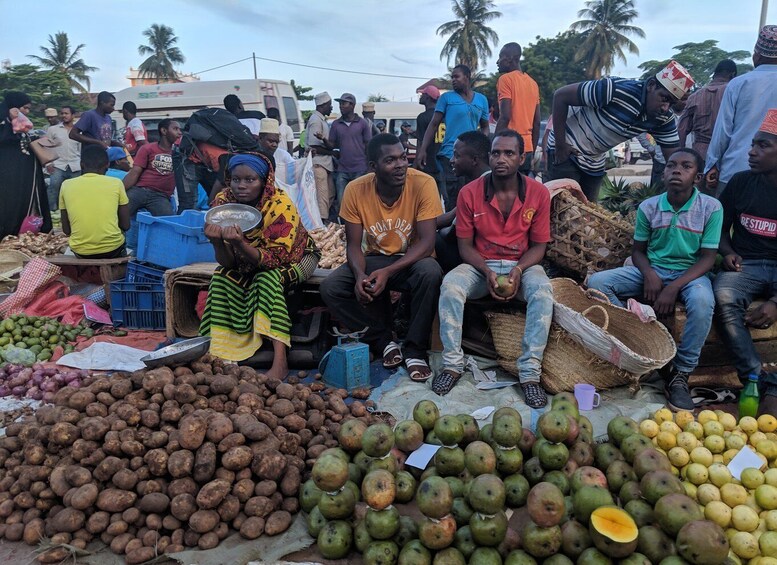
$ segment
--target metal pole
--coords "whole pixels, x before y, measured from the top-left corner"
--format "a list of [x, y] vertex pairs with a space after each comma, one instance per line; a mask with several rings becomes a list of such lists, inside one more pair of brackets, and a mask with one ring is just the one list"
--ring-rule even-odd
[[759, 33], [762, 28], [766, 25], [766, 20], [768, 9], [769, 0], [762, 0], [762, 5], [760, 17]]
[[[254, 77], [255, 81], [258, 77], [257, 78], [256, 58], [255, 52], [253, 52], [252, 55], [253, 63]], [[763, 0], [764, 2], [768, 2], [768, 0]]]

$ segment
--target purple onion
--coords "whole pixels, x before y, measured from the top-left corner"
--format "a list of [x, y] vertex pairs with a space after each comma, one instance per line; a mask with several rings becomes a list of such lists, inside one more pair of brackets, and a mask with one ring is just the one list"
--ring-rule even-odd
[[51, 367], [43, 370], [43, 374], [49, 377], [56, 375], [58, 372], [56, 368]]
[[79, 374], [76, 372], [65, 373], [64, 379], [65, 383], [69, 385], [71, 383], [79, 379]]
[[57, 373], [57, 374], [53, 376], [55, 382], [59, 385], [65, 384], [65, 380], [63, 374], [59, 373]]
[[55, 392], [45, 392], [43, 395], [42, 399], [46, 402], [52, 402], [55, 396]]
[[0, 387], [0, 397], [6, 397], [10, 395], [11, 391], [8, 386], [2, 385]]
[[81, 384], [79, 380], [74, 380], [69, 383], [68, 384], [67, 386], [74, 388], [80, 388]]
[[20, 397], [25, 394], [26, 391], [26, 387], [22, 386], [15, 386], [11, 391], [14, 396]]
[[41, 391], [42, 390], [46, 392], [54, 392], [57, 390], [58, 386], [56, 382], [51, 380], [47, 380], [40, 384]]
[[43, 398], [44, 394], [42, 391], [38, 390], [37, 390], [30, 396], [35, 400], [40, 400]]
[[40, 371], [44, 369], [45, 367], [40, 363], [36, 363], [32, 365], [33, 372], [34, 371]]

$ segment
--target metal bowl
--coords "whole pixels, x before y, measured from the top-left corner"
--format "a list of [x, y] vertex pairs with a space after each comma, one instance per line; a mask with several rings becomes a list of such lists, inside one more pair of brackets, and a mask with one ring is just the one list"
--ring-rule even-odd
[[260, 211], [253, 207], [247, 205], [236, 203], [230, 203], [217, 206], [212, 208], [206, 213], [205, 222], [217, 225], [223, 227], [238, 225], [243, 232], [247, 232], [257, 227], [262, 222], [262, 215]]
[[211, 337], [198, 337], [184, 340], [157, 350], [140, 359], [149, 368], [155, 368], [166, 365], [170, 365], [183, 364], [197, 359], [209, 351]]

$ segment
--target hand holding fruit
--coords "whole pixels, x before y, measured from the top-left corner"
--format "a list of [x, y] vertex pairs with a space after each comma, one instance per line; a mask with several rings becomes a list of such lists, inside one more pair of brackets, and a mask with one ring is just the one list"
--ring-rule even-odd
[[492, 298], [499, 301], [507, 301], [505, 295], [503, 295], [504, 290], [500, 294], [500, 277], [507, 278], [503, 275], [499, 276], [498, 277], [494, 271], [489, 270], [486, 275], [489, 292]]

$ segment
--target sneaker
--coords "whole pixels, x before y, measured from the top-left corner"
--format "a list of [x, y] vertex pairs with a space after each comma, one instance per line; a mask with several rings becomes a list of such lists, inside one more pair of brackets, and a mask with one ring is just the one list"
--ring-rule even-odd
[[532, 408], [541, 408], [547, 405], [547, 397], [545, 392], [541, 385], [537, 382], [531, 382], [527, 383], [522, 383], [521, 385], [524, 395], [526, 405]]
[[678, 411], [682, 410], [693, 411], [695, 407], [693, 399], [689, 389], [688, 381], [690, 373], [678, 371], [674, 371], [670, 378], [666, 382], [664, 390], [669, 408], [674, 411]]
[[777, 385], [770, 385], [765, 389], [765, 393], [760, 398], [757, 416], [766, 415], [777, 415]]

